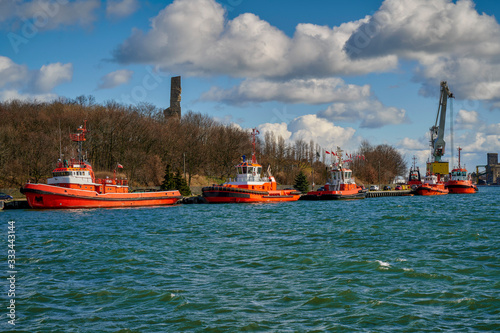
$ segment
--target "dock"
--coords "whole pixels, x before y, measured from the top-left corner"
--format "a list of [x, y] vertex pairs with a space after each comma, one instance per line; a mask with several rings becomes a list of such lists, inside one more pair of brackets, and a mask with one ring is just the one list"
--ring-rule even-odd
[[370, 191], [368, 192], [366, 197], [369, 198], [383, 197], [392, 196], [409, 196], [413, 195], [411, 190], [387, 190], [383, 191]]
[[12, 209], [30, 209], [30, 207], [27, 201], [28, 200], [14, 200], [4, 201], [0, 200], [0, 210], [5, 209], [3, 210]]

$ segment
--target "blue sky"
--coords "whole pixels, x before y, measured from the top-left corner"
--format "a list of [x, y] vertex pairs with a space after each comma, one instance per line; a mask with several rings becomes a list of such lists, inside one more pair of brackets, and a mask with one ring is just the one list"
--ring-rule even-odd
[[[428, 132], [435, 120], [438, 104], [440, 80], [446, 80], [456, 98], [453, 102], [454, 145], [463, 147], [462, 160], [470, 171], [486, 162], [486, 152], [500, 152], [500, 44], [500, 3], [483, 0], [355, 0], [349, 1], [179, 0], [174, 1], [102, 0], [56, 0], [28, 1], [18, 0], [0, 2], [0, 27], [4, 39], [0, 46], [0, 100], [21, 99], [49, 100], [60, 97], [74, 98], [80, 95], [94, 95], [99, 103], [112, 100], [127, 104], [146, 102], [161, 108], [169, 107], [170, 76], [182, 75], [182, 109], [204, 113], [226, 123], [233, 123], [244, 128], [258, 127], [262, 132], [270, 130], [288, 140], [313, 140], [328, 150], [341, 145], [346, 151], [354, 151], [364, 139], [375, 145], [385, 143], [395, 146], [410, 160], [414, 154], [422, 168], [430, 155]], [[445, 159], [452, 161], [450, 134], [448, 130]]]

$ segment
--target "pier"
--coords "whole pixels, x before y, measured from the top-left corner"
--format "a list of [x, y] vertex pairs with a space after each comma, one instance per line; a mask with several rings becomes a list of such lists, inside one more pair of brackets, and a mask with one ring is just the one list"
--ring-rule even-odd
[[412, 196], [411, 192], [413, 192], [410, 190], [388, 190], [384, 191], [369, 191], [367, 194], [366, 198], [384, 197], [391, 196]]

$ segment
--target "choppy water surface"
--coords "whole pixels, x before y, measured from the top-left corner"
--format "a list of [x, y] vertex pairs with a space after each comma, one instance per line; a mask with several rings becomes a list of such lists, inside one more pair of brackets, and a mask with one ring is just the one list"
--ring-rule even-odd
[[[499, 331], [500, 324], [500, 188], [481, 188], [479, 194], [430, 197], [393, 197], [348, 201], [278, 203], [274, 204], [192, 205], [153, 208], [50, 211], [0, 211], [1, 231], [6, 236], [9, 219], [15, 221], [17, 260], [16, 301], [17, 331], [36, 332], [72, 331], [77, 332], [232, 332], [237, 331], [290, 332], [359, 331], [452, 332]], [[2, 292], [0, 331], [12, 329], [7, 323], [7, 292]], [[4, 249], [1, 253], [7, 254], [7, 238], [2, 236]], [[6, 254], [1, 275], [7, 277]], [[8, 282], [3, 282], [2, 290], [8, 290]]]

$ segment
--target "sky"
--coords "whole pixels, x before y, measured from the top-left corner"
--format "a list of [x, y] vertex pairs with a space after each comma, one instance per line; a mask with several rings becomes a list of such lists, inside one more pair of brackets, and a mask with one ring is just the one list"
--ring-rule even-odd
[[438, 108], [441, 81], [446, 81], [455, 98], [448, 102], [444, 160], [450, 161], [450, 167], [457, 164], [457, 146], [463, 148], [461, 161], [472, 173], [477, 165], [486, 164], [486, 153], [500, 153], [500, 23], [500, 2], [485, 0], [361, 0], [339, 1], [315, 0], [304, 1], [280, 0], [186, 0], [164, 1], [114, 0], [43, 0], [37, 1], [12, 0], [0, 2], [0, 28], [2, 32], [0, 47], [0, 101], [17, 99], [45, 101], [91, 94], [100, 104], [112, 100], [125, 104], [150, 103], [163, 110], [170, 105], [170, 77], [180, 75], [182, 79], [182, 112], [200, 112], [227, 124], [273, 132], [291, 142], [300, 139], [307, 141], [313, 140], [329, 151], [337, 147], [354, 152], [365, 139], [372, 145], [387, 144], [399, 149], [410, 167], [414, 155], [421, 170], [430, 157], [429, 128], [435, 124]]

